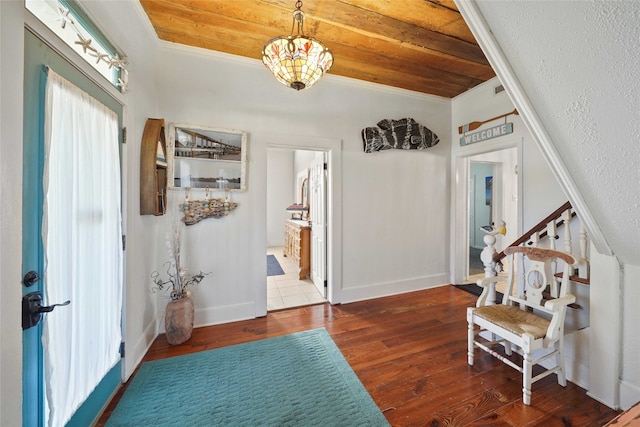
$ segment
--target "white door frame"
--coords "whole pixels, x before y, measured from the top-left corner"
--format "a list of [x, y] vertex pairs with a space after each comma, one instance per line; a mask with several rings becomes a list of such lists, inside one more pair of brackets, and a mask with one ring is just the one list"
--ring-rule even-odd
[[[285, 148], [294, 150], [319, 151], [326, 152], [328, 160], [327, 177], [327, 287], [327, 300], [332, 304], [337, 304], [341, 302], [342, 277], [342, 249], [340, 244], [342, 232], [341, 187], [342, 154], [341, 149], [342, 143], [341, 139], [317, 137], [288, 135], [269, 135], [266, 144], [266, 148]], [[263, 253], [267, 251], [266, 244]]]
[[[468, 273], [469, 245], [469, 193], [470, 189], [469, 180], [470, 164], [474, 157], [497, 152], [513, 148], [517, 148], [516, 160], [518, 165], [522, 165], [522, 141], [515, 141], [507, 143], [494, 145], [487, 147], [472, 147], [454, 154], [452, 161], [453, 165], [452, 208], [453, 217], [451, 231], [452, 247], [450, 273], [452, 284], [460, 284], [464, 282]], [[521, 235], [522, 211], [522, 197], [518, 197], [517, 204], [517, 224], [515, 228], [517, 235]], [[517, 193], [522, 195], [522, 183], [521, 174], [518, 174]], [[481, 161], [492, 161], [484, 157]]]

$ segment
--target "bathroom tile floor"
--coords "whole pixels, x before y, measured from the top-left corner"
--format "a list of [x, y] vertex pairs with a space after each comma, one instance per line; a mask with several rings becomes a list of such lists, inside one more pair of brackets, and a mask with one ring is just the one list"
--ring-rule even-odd
[[283, 247], [270, 247], [267, 251], [267, 255], [271, 254], [275, 256], [285, 273], [284, 275], [272, 276], [267, 276], [267, 311], [279, 310], [287, 308], [323, 303], [327, 301], [318, 291], [311, 279], [299, 280], [295, 263], [290, 259], [283, 256]]

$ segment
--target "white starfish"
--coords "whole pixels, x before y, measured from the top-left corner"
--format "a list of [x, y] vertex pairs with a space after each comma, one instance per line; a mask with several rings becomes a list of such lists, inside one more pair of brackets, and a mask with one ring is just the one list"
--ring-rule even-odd
[[101, 60], [105, 60], [105, 62], [108, 62], [109, 55], [107, 54], [103, 54], [96, 51], [97, 52], [90, 52], [89, 54], [97, 58], [96, 63], [97, 65]]
[[116, 52], [115, 57], [114, 57], [110, 59], [109, 64], [109, 68], [116, 67], [122, 69], [126, 69], [128, 65], [128, 63], [126, 57], [122, 58], [119, 58], [118, 54]]
[[122, 93], [127, 93], [128, 89], [128, 83], [123, 81], [121, 78], [118, 78], [118, 81], [116, 85], [121, 88]]
[[70, 15], [70, 11], [71, 10], [66, 8], [61, 5], [58, 6], [58, 10], [59, 18], [56, 20], [61, 21], [61, 28], [63, 29], [65, 28], [67, 23], [74, 24], [74, 22]]
[[78, 37], [80, 40], [75, 42], [75, 44], [82, 46], [84, 53], [87, 53], [87, 48], [91, 51], [96, 52], [96, 49], [91, 46], [92, 40], [90, 39], [85, 39], [82, 35], [78, 33]]
[[[128, 69], [128, 66], [129, 64], [127, 60], [127, 57], [124, 57], [119, 59], [120, 62], [119, 67], [122, 69]], [[117, 57], [117, 54], [116, 55]]]
[[107, 61], [109, 66], [108, 68], [110, 69], [115, 66], [115, 67], [119, 67], [120, 65], [120, 60], [116, 58], [111, 58]]

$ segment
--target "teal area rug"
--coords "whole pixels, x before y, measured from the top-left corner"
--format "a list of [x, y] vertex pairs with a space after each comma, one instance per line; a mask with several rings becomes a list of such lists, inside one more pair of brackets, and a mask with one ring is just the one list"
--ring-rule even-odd
[[267, 276], [285, 275], [283, 274], [285, 274], [281, 266], [274, 255], [267, 255]]
[[107, 426], [344, 426], [390, 426], [325, 329], [321, 328], [274, 338], [145, 363], [140, 368], [108, 421]]

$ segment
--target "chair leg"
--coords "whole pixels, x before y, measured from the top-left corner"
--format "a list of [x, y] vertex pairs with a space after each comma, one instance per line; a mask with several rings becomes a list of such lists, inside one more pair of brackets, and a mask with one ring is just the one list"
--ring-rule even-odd
[[532, 372], [532, 359], [531, 354], [525, 352], [523, 363], [523, 401], [525, 405], [530, 405], [531, 401]]
[[512, 354], [512, 346], [510, 342], [506, 341], [504, 342], [505, 350], [506, 355], [511, 356]]
[[566, 382], [565, 371], [564, 360], [563, 341], [562, 336], [556, 344], [557, 346], [556, 362], [558, 367], [557, 374], [558, 380], [558, 384], [566, 388]]
[[475, 337], [474, 328], [474, 324], [472, 320], [470, 319], [468, 323], [468, 364], [473, 367], [474, 361], [474, 341]]

